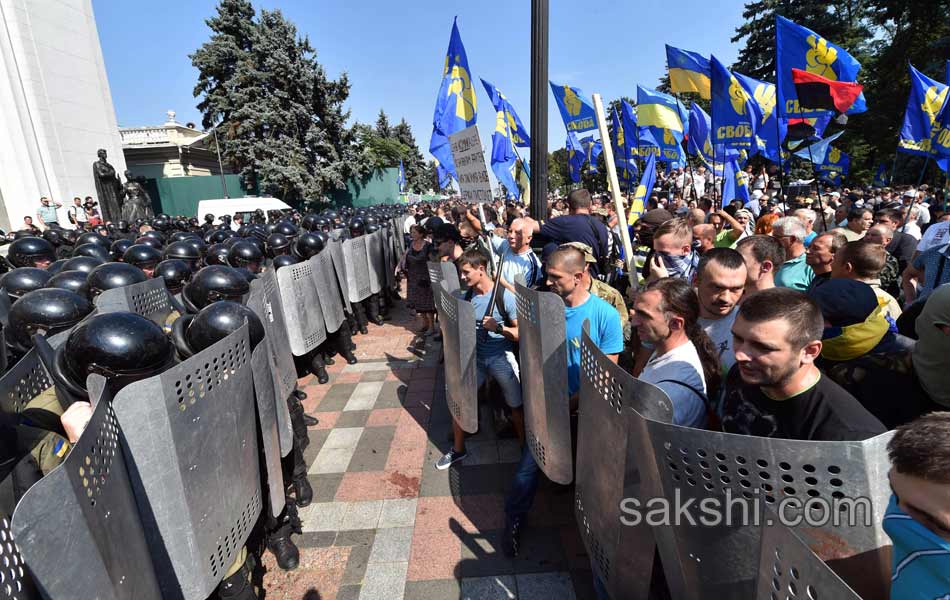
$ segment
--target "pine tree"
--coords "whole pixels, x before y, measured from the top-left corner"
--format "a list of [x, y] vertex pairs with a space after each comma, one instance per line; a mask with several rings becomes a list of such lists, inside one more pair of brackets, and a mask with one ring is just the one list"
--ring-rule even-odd
[[408, 122], [404, 118], [392, 128], [392, 136], [406, 148], [406, 153], [403, 157], [407, 183], [407, 189], [419, 193], [430, 187], [430, 182], [425, 177], [424, 167], [425, 163]]
[[388, 138], [393, 137], [392, 129], [389, 124], [389, 120], [383, 109], [380, 110], [376, 123], [375, 130], [377, 135], [382, 138]]

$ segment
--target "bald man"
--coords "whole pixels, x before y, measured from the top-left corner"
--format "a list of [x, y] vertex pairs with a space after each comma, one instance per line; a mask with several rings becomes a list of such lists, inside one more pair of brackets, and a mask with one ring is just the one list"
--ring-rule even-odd
[[701, 255], [712, 249], [715, 248], [715, 244], [717, 233], [714, 225], [710, 224], [700, 224], [692, 226], [692, 230], [694, 247]]
[[540, 284], [543, 270], [541, 262], [530, 246], [533, 235], [532, 225], [522, 218], [518, 218], [511, 223], [504, 238], [497, 235], [491, 235], [492, 248], [497, 257], [504, 256], [501, 285], [513, 293], [516, 274], [523, 276], [528, 287], [534, 288]]

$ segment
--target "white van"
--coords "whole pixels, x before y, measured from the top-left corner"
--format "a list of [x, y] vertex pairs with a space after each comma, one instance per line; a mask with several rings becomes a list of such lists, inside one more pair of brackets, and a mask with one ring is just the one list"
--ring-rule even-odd
[[204, 222], [204, 215], [209, 214], [215, 215], [215, 222], [220, 222], [220, 217], [227, 215], [232, 217], [236, 214], [241, 214], [247, 223], [249, 218], [258, 208], [266, 213], [271, 210], [289, 211], [293, 208], [279, 199], [268, 197], [245, 197], [243, 198], [215, 199], [203, 200], [199, 201], [196, 215], [200, 222]]

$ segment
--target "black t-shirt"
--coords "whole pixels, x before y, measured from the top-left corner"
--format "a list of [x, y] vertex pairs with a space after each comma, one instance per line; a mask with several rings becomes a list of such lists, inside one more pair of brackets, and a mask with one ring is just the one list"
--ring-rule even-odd
[[[606, 227], [599, 219], [587, 214], [577, 214], [575, 215], [564, 215], [550, 219], [541, 225], [538, 237], [541, 242], [545, 244], [543, 251], [544, 259], [555, 250], [559, 244], [570, 242], [581, 242], [591, 247], [595, 258], [599, 260], [603, 257], [606, 251], [608, 242], [608, 233]], [[598, 264], [589, 264], [590, 273], [595, 276], [599, 274]]]
[[886, 250], [898, 258], [899, 264], [902, 271], [911, 262], [916, 251], [918, 240], [909, 234], [896, 230], [893, 235], [892, 241], [886, 246]]
[[884, 433], [887, 429], [852, 396], [829, 377], [823, 374], [815, 385], [800, 394], [784, 400], [774, 400], [765, 395], [758, 386], [745, 384], [741, 379], [738, 367], [734, 366], [727, 377], [723, 405], [722, 427], [725, 432], [739, 434], [788, 439], [822, 441], [859, 441]]

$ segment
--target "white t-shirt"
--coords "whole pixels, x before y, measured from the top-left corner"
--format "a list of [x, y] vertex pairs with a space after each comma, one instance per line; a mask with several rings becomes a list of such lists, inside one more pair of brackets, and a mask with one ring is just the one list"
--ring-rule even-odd
[[917, 252], [923, 252], [930, 248], [942, 245], [950, 241], [950, 221], [943, 221], [931, 225], [924, 233], [916, 248]]
[[922, 235], [920, 227], [915, 223], [907, 223], [903, 225], [903, 232], [913, 237], [918, 240], [922, 240]]
[[408, 215], [405, 220], [403, 229], [403, 233], [408, 235], [410, 233], [410, 229], [416, 224], [416, 220], [414, 215]]
[[516, 275], [521, 274], [530, 288], [540, 280], [542, 269], [541, 261], [530, 248], [522, 254], [515, 254], [511, 249], [507, 240], [492, 234], [491, 239], [493, 250], [497, 256], [504, 255], [504, 264], [502, 268], [502, 275], [507, 282], [514, 284]]
[[733, 346], [733, 338], [731, 330], [736, 318], [738, 311], [736, 307], [729, 314], [719, 319], [708, 319], [702, 318], [698, 319], [698, 323], [710, 338], [717, 350], [723, 373], [727, 373], [736, 362]]
[[707, 391], [702, 366], [697, 352], [692, 342], [688, 342], [660, 356], [653, 354], [649, 360], [639, 378], [643, 381], [656, 385], [668, 395], [673, 405], [673, 424], [697, 428], [705, 427], [706, 422], [706, 409], [705, 400], [696, 393], [701, 391], [705, 398]]

